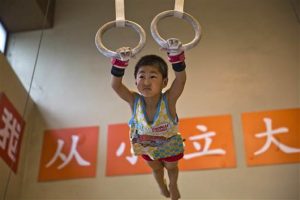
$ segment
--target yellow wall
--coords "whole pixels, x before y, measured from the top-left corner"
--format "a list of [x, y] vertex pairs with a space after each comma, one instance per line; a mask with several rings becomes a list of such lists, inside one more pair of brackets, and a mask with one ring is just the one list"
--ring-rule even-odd
[[[20, 177], [21, 183], [19, 199], [161, 199], [152, 175], [105, 177], [107, 125], [114, 123], [126, 123], [130, 117], [129, 107], [113, 93], [110, 87], [110, 61], [98, 53], [94, 44], [94, 36], [99, 27], [105, 23], [114, 19], [114, 1], [101, 1], [61, 0], [56, 3], [55, 26], [41, 35], [40, 31], [14, 34], [11, 38], [7, 55], [9, 60], [25, 87], [29, 88], [30, 81], [37, 52], [39, 37], [43, 36], [35, 70], [33, 82], [30, 93], [36, 105], [30, 116], [30, 134], [26, 134]], [[199, 20], [203, 28], [203, 36], [199, 45], [186, 53], [188, 79], [185, 90], [178, 104], [178, 114], [180, 118], [226, 114], [232, 114], [237, 162], [237, 168], [181, 172], [179, 183], [183, 199], [296, 199], [300, 197], [299, 164], [293, 164], [253, 167], [246, 167], [240, 113], [247, 112], [300, 107], [299, 32], [299, 24], [289, 1], [275, 0], [220, 0], [200, 1], [185, 1], [185, 10]], [[50, 129], [86, 126], [100, 125], [97, 178], [47, 182], [41, 183], [37, 182], [39, 164], [44, 128]], [[173, 8], [173, 1], [149, 0], [132, 0], [125, 3], [127, 19], [138, 23], [145, 28], [148, 37], [146, 47], [137, 57], [151, 53], [159, 54], [165, 58], [165, 54], [160, 52], [149, 31], [150, 22], [156, 14]], [[187, 24], [175, 19], [167, 19], [162, 21], [160, 29], [163, 36], [179, 37], [186, 43], [193, 37], [192, 30]], [[135, 45], [138, 39], [134, 33], [128, 30], [113, 30], [104, 37], [105, 44], [114, 49], [124, 44]], [[132, 59], [124, 77], [125, 83], [134, 90], [133, 67], [137, 59]], [[9, 170], [1, 163], [0, 170], [7, 174]], [[11, 186], [8, 193], [13, 196], [15, 187]], [[1, 174], [1, 187], [5, 184]], [[174, 77], [170, 71], [170, 80]], [[17, 91], [9, 90], [13, 95]]]
[[19, 196], [22, 183], [22, 176], [24, 175], [23, 164], [24, 159], [26, 155], [24, 154], [25, 150], [25, 142], [28, 137], [29, 131], [29, 117], [32, 111], [33, 103], [30, 97], [27, 102], [28, 95], [25, 89], [22, 85], [20, 81], [8, 62], [5, 56], [0, 52], [0, 92], [4, 92], [7, 97], [14, 106], [19, 113], [27, 123], [25, 127], [24, 133], [25, 137], [21, 146], [21, 150], [20, 161], [17, 170], [17, 174], [11, 171], [7, 164], [0, 158], [0, 199], [17, 199]]

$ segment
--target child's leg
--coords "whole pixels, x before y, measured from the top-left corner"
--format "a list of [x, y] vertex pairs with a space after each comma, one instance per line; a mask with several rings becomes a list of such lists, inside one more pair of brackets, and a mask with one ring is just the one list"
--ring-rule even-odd
[[166, 197], [170, 197], [170, 194], [166, 185], [164, 177], [164, 167], [162, 162], [157, 160], [153, 161], [147, 161], [147, 164], [152, 168], [153, 174], [157, 183], [158, 183], [160, 190], [161, 190], [161, 194]]
[[177, 183], [179, 170], [178, 169], [178, 163], [177, 161], [175, 162], [164, 162], [164, 165], [167, 170], [170, 182], [169, 185], [170, 195], [172, 200], [178, 200], [180, 197], [180, 192], [179, 192]]

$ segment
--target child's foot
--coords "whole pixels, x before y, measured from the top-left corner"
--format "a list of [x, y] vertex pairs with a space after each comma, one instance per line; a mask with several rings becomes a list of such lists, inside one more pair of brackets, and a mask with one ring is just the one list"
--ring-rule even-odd
[[164, 180], [164, 182], [163, 186], [160, 186], [161, 194], [164, 196], [168, 198], [170, 197], [170, 193], [168, 189], [166, 184], [166, 180]]
[[177, 185], [169, 185], [170, 195], [172, 200], [177, 200], [181, 198], [180, 192], [179, 191]]

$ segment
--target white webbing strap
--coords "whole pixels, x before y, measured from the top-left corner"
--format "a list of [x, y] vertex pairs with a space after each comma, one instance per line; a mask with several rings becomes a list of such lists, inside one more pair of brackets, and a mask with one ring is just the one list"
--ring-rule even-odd
[[124, 0], [115, 0], [115, 4], [116, 20], [116, 26], [119, 27], [125, 27], [125, 19], [124, 4]]
[[176, 11], [174, 15], [179, 18], [182, 18], [183, 16], [184, 1], [185, 0], [175, 0], [175, 5], [174, 10], [179, 12], [177, 12]]

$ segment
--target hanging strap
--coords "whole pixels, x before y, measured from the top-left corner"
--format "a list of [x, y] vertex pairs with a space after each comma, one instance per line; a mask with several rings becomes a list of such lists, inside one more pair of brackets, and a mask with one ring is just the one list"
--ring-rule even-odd
[[176, 11], [178, 11], [174, 13], [174, 16], [180, 18], [184, 17], [183, 16], [184, 4], [184, 0], [175, 0], [175, 4], [174, 9]]
[[115, 0], [115, 4], [116, 20], [116, 26], [119, 27], [125, 27], [125, 17], [124, 0]]

